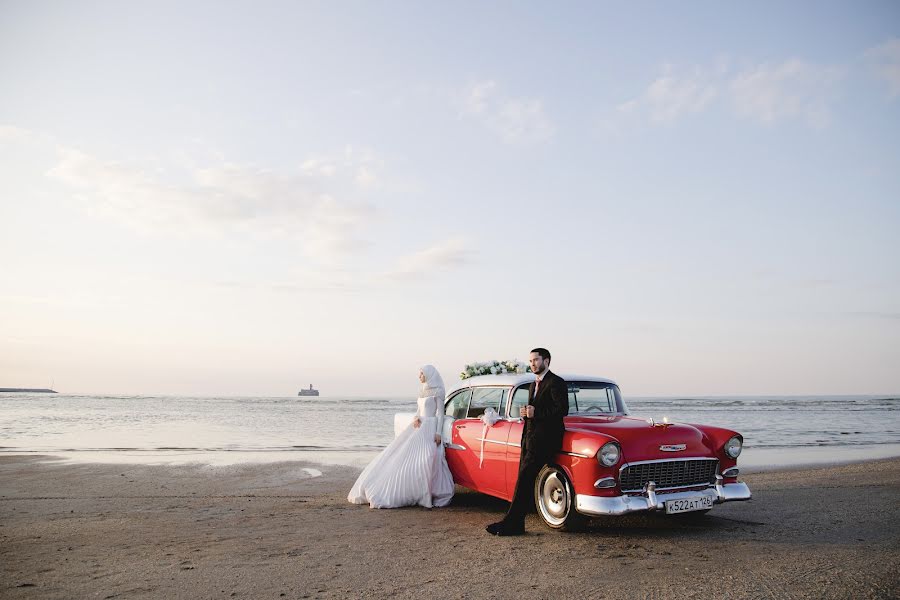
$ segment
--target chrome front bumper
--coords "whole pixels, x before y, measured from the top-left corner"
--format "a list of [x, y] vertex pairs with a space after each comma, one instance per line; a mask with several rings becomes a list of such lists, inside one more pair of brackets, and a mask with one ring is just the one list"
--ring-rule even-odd
[[710, 496], [715, 504], [731, 501], [749, 500], [752, 495], [748, 487], [744, 482], [725, 484], [719, 483], [702, 490], [657, 494], [653, 485], [648, 485], [641, 496], [630, 496], [602, 497], [580, 494], [576, 496], [576, 509], [579, 513], [591, 516], [621, 515], [633, 512], [649, 510], [665, 510], [665, 501], [671, 500], [691, 498], [699, 496]]

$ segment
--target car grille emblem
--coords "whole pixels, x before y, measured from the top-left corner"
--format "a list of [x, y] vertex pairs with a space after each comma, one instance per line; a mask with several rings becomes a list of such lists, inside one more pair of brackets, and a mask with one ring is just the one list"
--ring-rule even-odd
[[686, 449], [686, 444], [673, 444], [671, 445], [663, 445], [659, 446], [659, 450], [666, 452], [675, 452], [682, 451]]

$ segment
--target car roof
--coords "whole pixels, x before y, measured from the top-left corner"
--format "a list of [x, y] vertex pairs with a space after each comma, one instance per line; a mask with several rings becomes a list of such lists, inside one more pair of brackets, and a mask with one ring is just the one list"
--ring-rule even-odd
[[[516, 386], [534, 381], [535, 377], [533, 373], [525, 373], [523, 374], [506, 374], [474, 376], [456, 383], [452, 388], [448, 390], [448, 395], [461, 389], [480, 386]], [[562, 378], [568, 382], [576, 381], [606, 383], [616, 385], [614, 380], [601, 377], [572, 374], [559, 374]]]

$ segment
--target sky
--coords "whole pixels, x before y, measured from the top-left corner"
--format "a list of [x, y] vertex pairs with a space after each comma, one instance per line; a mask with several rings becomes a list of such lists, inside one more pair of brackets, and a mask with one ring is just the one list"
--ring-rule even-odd
[[450, 388], [467, 362], [526, 358], [536, 345], [551, 349], [553, 371], [610, 377], [629, 395], [900, 394], [900, 6], [895, 2], [618, 3], [460, 2], [0, 2], [0, 387], [53, 387], [67, 393], [288, 396], [312, 383], [326, 395], [378, 396], [416, 393], [418, 366], [434, 363]]

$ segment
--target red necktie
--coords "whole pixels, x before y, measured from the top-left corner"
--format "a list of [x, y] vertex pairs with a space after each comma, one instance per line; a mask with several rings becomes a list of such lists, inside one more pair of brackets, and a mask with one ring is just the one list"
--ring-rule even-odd
[[535, 383], [533, 398], [536, 398], [541, 380], [536, 378]]

